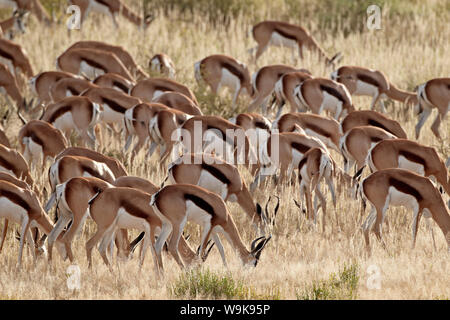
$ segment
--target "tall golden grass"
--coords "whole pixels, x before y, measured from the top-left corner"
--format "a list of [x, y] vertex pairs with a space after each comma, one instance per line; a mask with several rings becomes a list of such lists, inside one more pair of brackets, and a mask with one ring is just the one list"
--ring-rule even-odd
[[[0, 299], [159, 299], [192, 298], [291, 299], [303, 298], [366, 299], [448, 299], [450, 295], [450, 267], [445, 240], [440, 230], [434, 225], [438, 250], [432, 249], [431, 236], [424, 223], [420, 226], [416, 248], [411, 250], [411, 232], [412, 212], [399, 208], [389, 208], [390, 231], [383, 233], [387, 244], [386, 250], [372, 237], [373, 252], [370, 257], [366, 254], [361, 228], [363, 218], [359, 212], [359, 202], [344, 194], [340, 194], [335, 210], [329, 198], [326, 232], [320, 232], [321, 215], [316, 229], [310, 227], [292, 200], [299, 198], [298, 189], [285, 187], [277, 191], [272, 184], [255, 192], [255, 199], [264, 204], [270, 194], [280, 194], [281, 207], [272, 233], [273, 237], [262, 254], [261, 260], [256, 268], [244, 268], [232, 248], [225, 242], [228, 269], [223, 266], [218, 251], [214, 249], [200, 271], [191, 275], [182, 271], [167, 254], [165, 258], [165, 279], [157, 279], [149, 253], [141, 271], [136, 258], [124, 263], [115, 264], [111, 274], [95, 251], [92, 271], [87, 268], [84, 245], [96, 228], [91, 221], [74, 244], [76, 260], [81, 272], [81, 288], [73, 291], [67, 287], [69, 262], [63, 262], [57, 255], [51, 268], [43, 258], [34, 267], [30, 254], [25, 255], [24, 267], [19, 273], [16, 268], [18, 244], [11, 231], [0, 257]], [[177, 80], [194, 90], [205, 113], [231, 116], [230, 97], [224, 93], [216, 98], [195, 83], [193, 63], [208, 55], [218, 53], [228, 54], [248, 64], [252, 73], [264, 65], [280, 63], [293, 64], [290, 49], [270, 48], [260, 59], [257, 65], [253, 64], [247, 50], [256, 45], [248, 32], [258, 19], [278, 18], [306, 26], [329, 55], [339, 51], [345, 55], [341, 64], [365, 66], [383, 71], [394, 84], [401, 88], [410, 90], [429, 79], [449, 75], [450, 32], [448, 3], [444, 0], [426, 1], [398, 1], [383, 4], [382, 30], [368, 30], [363, 24], [367, 16], [364, 9], [352, 11], [360, 16], [338, 16], [328, 7], [329, 1], [318, 2], [278, 0], [274, 2], [255, 0], [248, 15], [238, 12], [228, 17], [227, 24], [212, 24], [206, 15], [182, 13], [177, 6], [164, 12], [162, 7], [152, 9], [156, 19], [144, 33], [120, 17], [120, 29], [115, 29], [108, 17], [92, 14], [81, 31], [74, 30], [68, 35], [65, 25], [66, 16], [61, 15], [61, 23], [46, 27], [32, 20], [28, 32], [15, 40], [27, 51], [35, 73], [55, 69], [55, 60], [71, 43], [83, 39], [100, 40], [125, 47], [140, 65], [146, 69], [150, 56], [161, 51], [172, 57], [177, 68]], [[103, 152], [114, 155], [125, 162], [130, 174], [142, 176], [159, 185], [164, 179], [156, 157], [147, 160], [143, 151], [131, 165], [122, 153], [123, 141], [108, 139]], [[423, 128], [419, 142], [436, 147], [443, 159], [448, 157], [450, 132], [448, 119], [441, 124], [442, 141], [438, 141], [429, 130], [434, 113]], [[397, 103], [389, 103], [388, 114], [400, 122], [410, 138], [414, 138], [414, 127], [418, 119], [414, 112]], [[228, 204], [246, 245], [256, 236], [238, 205]], [[307, 53], [303, 60], [295, 59], [295, 66], [309, 69], [316, 76], [328, 77], [330, 72], [313, 54]], [[347, 265], [352, 267], [351, 294], [336, 294], [348, 280], [336, 280]], [[20, 121], [12, 114], [6, 126], [6, 133], [16, 147]], [[48, 187], [47, 168], [38, 168], [32, 172], [40, 188]], [[199, 242], [198, 227], [189, 226], [190, 244], [195, 248]], [[357, 109], [368, 109], [370, 98], [354, 98]], [[380, 290], [371, 286], [374, 275], [371, 268], [379, 270]], [[207, 288], [223, 282], [227, 283], [222, 292], [212, 294]], [[249, 101], [248, 97], [241, 97], [237, 110], [245, 111]], [[194, 287], [199, 278], [204, 279], [202, 290], [183, 290]], [[242, 168], [246, 181], [250, 182], [251, 176]], [[138, 10], [135, 1], [127, 0], [128, 4]], [[334, 158], [340, 163], [340, 155], [333, 153]], [[335, 19], [323, 20], [328, 15]], [[302, 15], [303, 8], [309, 15]]]

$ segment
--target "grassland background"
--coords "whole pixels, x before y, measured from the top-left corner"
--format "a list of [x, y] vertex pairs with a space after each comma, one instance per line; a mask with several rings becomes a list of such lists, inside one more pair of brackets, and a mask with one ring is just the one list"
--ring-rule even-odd
[[[311, 298], [352, 299], [448, 299], [450, 295], [449, 259], [444, 238], [438, 227], [434, 225], [438, 251], [433, 250], [431, 238], [422, 219], [415, 250], [411, 250], [411, 231], [412, 213], [401, 208], [389, 209], [390, 230], [384, 234], [387, 245], [386, 251], [372, 238], [373, 253], [370, 258], [366, 255], [360, 226], [363, 218], [359, 213], [359, 203], [344, 194], [340, 195], [335, 210], [329, 198], [326, 232], [311, 230], [292, 201], [298, 198], [298, 189], [286, 188], [280, 191], [281, 207], [272, 233], [273, 237], [264, 251], [256, 269], [244, 269], [233, 249], [225, 242], [228, 268], [223, 267], [218, 251], [214, 249], [202, 269], [188, 273], [181, 271], [171, 257], [165, 256], [166, 277], [162, 280], [156, 280], [150, 251], [140, 272], [136, 258], [126, 263], [116, 264], [112, 275], [94, 250], [94, 269], [87, 270], [84, 245], [96, 228], [91, 222], [74, 244], [76, 263], [81, 268], [81, 290], [69, 290], [66, 285], [69, 262], [63, 262], [57, 255], [52, 270], [42, 258], [35, 268], [28, 253], [21, 273], [16, 271], [18, 244], [11, 231], [0, 257], [0, 299], [142, 299], [205, 298], [284, 299]], [[145, 33], [119, 17], [120, 29], [115, 29], [108, 17], [91, 14], [83, 29], [68, 35], [65, 25], [68, 15], [64, 15], [66, 1], [41, 1], [49, 11], [53, 9], [59, 22], [50, 27], [40, 24], [32, 17], [27, 33], [15, 39], [27, 52], [35, 72], [54, 70], [56, 57], [74, 42], [83, 39], [99, 40], [124, 46], [142, 67], [147, 68], [149, 57], [163, 51], [173, 59], [177, 68], [177, 80], [189, 86], [196, 94], [204, 112], [228, 117], [232, 115], [229, 95], [215, 97], [195, 83], [193, 63], [208, 55], [218, 53], [228, 54], [248, 64], [252, 73], [264, 65], [281, 63], [292, 64], [291, 50], [272, 47], [266, 51], [255, 66], [246, 51], [256, 45], [249, 33], [253, 24], [264, 19], [280, 19], [305, 26], [330, 56], [338, 51], [344, 54], [342, 64], [359, 65], [381, 70], [400, 88], [412, 90], [419, 84], [431, 78], [449, 76], [450, 3], [444, 0], [412, 1], [277, 0], [273, 1], [239, 0], [222, 1], [216, 0], [123, 1], [140, 13], [145, 2], [146, 11], [155, 14], [155, 20]], [[143, 152], [131, 165], [122, 153], [123, 141], [108, 140], [103, 151], [124, 161], [130, 173], [148, 178], [159, 186], [165, 174], [159, 171], [157, 158], [146, 159]], [[448, 117], [441, 125], [442, 141], [438, 141], [431, 133], [430, 126], [436, 114], [434, 112], [423, 128], [419, 142], [436, 147], [444, 159], [450, 154]], [[388, 114], [400, 122], [412, 139], [417, 116], [401, 104], [388, 103]], [[241, 209], [236, 204], [228, 204], [245, 243], [249, 245], [255, 235]], [[366, 9], [369, 4], [379, 4], [382, 9], [381, 30], [370, 31], [365, 27]], [[309, 69], [315, 76], [328, 76], [331, 71], [323, 66], [314, 55], [306, 54], [304, 59], [295, 61], [296, 66]], [[12, 114], [5, 130], [15, 146], [20, 123]], [[381, 289], [368, 289], [371, 277], [369, 266], [376, 266], [380, 271]], [[47, 170], [39, 167], [32, 172], [41, 187], [47, 186]], [[272, 186], [256, 191], [255, 198], [264, 204], [269, 194], [277, 193]], [[189, 226], [190, 243], [195, 249], [199, 242], [199, 232], [196, 226]], [[357, 109], [368, 109], [370, 98], [354, 98]], [[242, 96], [237, 111], [245, 111], [250, 99]], [[251, 181], [250, 174], [242, 167], [246, 182]], [[341, 163], [340, 155], [333, 153], [335, 159]], [[11, 13], [2, 10], [3, 18]], [[29, 99], [32, 92], [25, 92]]]

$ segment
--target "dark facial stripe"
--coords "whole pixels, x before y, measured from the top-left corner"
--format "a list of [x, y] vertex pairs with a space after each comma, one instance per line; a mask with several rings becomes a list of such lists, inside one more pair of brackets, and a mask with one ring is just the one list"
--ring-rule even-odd
[[117, 87], [121, 90], [126, 93], [128, 93], [128, 87], [126, 86], [122, 83], [118, 81], [113, 81], [113, 85]]
[[5, 197], [17, 205], [20, 206], [28, 212], [30, 209], [30, 207], [27, 202], [23, 200], [20, 196], [12, 192], [5, 190], [0, 190], [0, 197]]
[[377, 87], [380, 87], [379, 83], [373, 78], [364, 74], [358, 74], [356, 75], [357, 79], [358, 79], [364, 82], [368, 83]]
[[63, 106], [57, 109], [51, 116], [49, 120], [49, 123], [53, 123], [55, 121], [64, 114], [71, 111], [71, 106], [69, 105], [67, 106]]
[[117, 112], [122, 113], [124, 114], [127, 110], [127, 109], [123, 107], [119, 104], [112, 100], [104, 97], [102, 97], [103, 104], [104, 103], [105, 103], [113, 110]]
[[383, 129], [388, 132], [395, 135], [392, 131], [387, 128], [382, 124], [375, 120], [371, 119], [368, 120], [368, 125], [374, 126]]
[[325, 91], [329, 94], [332, 95], [344, 103], [345, 103], [345, 100], [341, 94], [335, 89], [331, 87], [323, 85], [320, 85], [320, 89], [323, 91]]
[[274, 32], [278, 33], [284, 37], [292, 40], [297, 41], [297, 39], [295, 35], [292, 35], [280, 29], [276, 28], [275, 28], [273, 32]]
[[239, 78], [242, 83], [244, 80], [244, 76], [241, 71], [237, 69], [237, 68], [230, 64], [225, 62], [224, 61], [221, 65], [221, 67], [227, 69], [229, 71], [234, 75]]
[[223, 183], [229, 185], [231, 182], [220, 170], [213, 166], [203, 163], [202, 163], [201, 167]]
[[422, 196], [416, 189], [401, 181], [391, 177], [390, 179], [389, 177], [389, 184], [399, 191], [403, 193], [408, 194], [416, 198], [417, 201], [421, 201], [423, 198]]
[[296, 142], [292, 142], [291, 145], [291, 147], [297, 150], [301, 153], [303, 154], [307, 152], [310, 148], [310, 147]]
[[83, 57], [82, 60], [83, 60], [92, 67], [103, 70], [105, 72], [107, 71], [105, 67], [95, 61], [92, 60], [88, 58]]
[[403, 156], [410, 161], [415, 162], [421, 164], [425, 166], [426, 162], [423, 158], [413, 153], [403, 150], [402, 150], [398, 153], [402, 156]]
[[207, 202], [201, 198], [192, 194], [185, 194], [184, 196], [185, 200], [189, 200], [191, 201], [197, 206], [207, 212], [213, 216], [214, 214], [214, 210], [212, 206]]

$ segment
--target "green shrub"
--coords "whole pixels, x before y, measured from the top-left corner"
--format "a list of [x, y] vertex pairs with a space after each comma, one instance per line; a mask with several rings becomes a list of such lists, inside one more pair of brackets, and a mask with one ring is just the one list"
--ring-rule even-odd
[[327, 280], [315, 281], [309, 285], [301, 292], [297, 292], [297, 299], [308, 300], [332, 300], [357, 299], [357, 291], [359, 279], [359, 268], [357, 264], [352, 264], [348, 266], [345, 264], [338, 274], [332, 273]]
[[182, 273], [173, 285], [168, 289], [175, 298], [187, 298], [191, 299], [195, 298], [230, 299], [243, 299], [245, 295], [246, 289], [241, 280], [235, 280], [229, 272], [225, 274], [217, 274], [207, 269], [206, 270], [196, 269], [197, 270], [192, 270]]

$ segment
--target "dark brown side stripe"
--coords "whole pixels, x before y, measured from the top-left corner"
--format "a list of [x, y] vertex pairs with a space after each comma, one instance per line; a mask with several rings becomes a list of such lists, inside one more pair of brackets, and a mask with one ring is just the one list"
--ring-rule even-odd
[[214, 127], [207, 125], [206, 131], [207, 130], [217, 130], [221, 133], [221, 137], [220, 138], [224, 141], [230, 144], [233, 144], [234, 142], [231, 138], [226, 135], [222, 130], [216, 127]]
[[64, 114], [71, 111], [71, 106], [69, 105], [67, 106], [63, 106], [57, 109], [51, 116], [49, 120], [49, 123], [53, 123], [55, 121]]
[[415, 154], [405, 150], [401, 150], [398, 154], [406, 158], [407, 160], [421, 164], [425, 166], [426, 162], [423, 158]]
[[296, 142], [292, 142], [291, 145], [291, 147], [297, 150], [301, 153], [303, 154], [307, 152], [310, 148], [310, 147]]
[[0, 156], [0, 166], [8, 170], [13, 171], [14, 168], [11, 163], [7, 161], [7, 160]]
[[102, 65], [98, 63], [97, 62], [85, 57], [83, 57], [82, 60], [83, 60], [92, 67], [103, 70], [105, 73], [107, 72], [106, 68]]
[[37, 144], [43, 147], [44, 146], [44, 142], [37, 136], [35, 132], [30, 132], [29, 136], [32, 140], [33, 141]]
[[124, 114], [127, 110], [127, 109], [123, 107], [119, 104], [112, 100], [105, 97], [102, 97], [103, 104], [104, 103], [105, 103], [113, 110], [119, 113], [120, 113]]
[[5, 51], [0, 49], [0, 55], [5, 58], [9, 60], [10, 60], [14, 61], [14, 57], [12, 55]]
[[195, 205], [212, 215], [214, 215], [214, 210], [212, 206], [207, 202], [201, 198], [192, 194], [187, 194], [187, 192], [184, 196], [185, 200], [189, 200], [193, 202]]
[[294, 35], [288, 33], [278, 28], [275, 28], [273, 32], [279, 33], [280, 35], [284, 37], [292, 40], [297, 41], [297, 37]]
[[382, 138], [374, 136], [370, 136], [370, 138], [371, 142], [376, 143], [384, 139], [382, 139]]
[[269, 131], [270, 131], [270, 127], [264, 122], [260, 121], [256, 121], [255, 123], [255, 127], [258, 128], [263, 129]]
[[394, 135], [395, 135], [392, 131], [387, 128], [382, 124], [375, 120], [371, 119], [368, 120], [368, 125], [369, 125], [373, 126], [378, 127], [385, 130], [386, 131]]
[[[300, 172], [305, 164], [306, 164], [307, 160], [306, 156], [305, 158], [304, 156], [299, 163], [298, 170], [299, 168], [299, 173], [300, 173]], [[301, 175], [299, 174], [299, 178]]]
[[224, 61], [221, 65], [221, 67], [226, 69], [232, 73], [234, 75], [239, 78], [239, 79], [242, 83], [244, 80], [244, 76], [241, 72], [241, 71], [236, 68], [236, 67], [229, 63], [225, 62]]
[[99, 174], [99, 172], [88, 166], [82, 165], [81, 164], [81, 169], [86, 172], [92, 176], [96, 178], [102, 179], [103, 181], [103, 177]]
[[342, 95], [335, 89], [331, 87], [323, 85], [320, 85], [320, 89], [335, 97], [339, 100], [343, 102], [344, 103], [346, 102]]
[[124, 92], [128, 94], [128, 92], [129, 88], [122, 83], [118, 81], [113, 81], [113, 86], [116, 86], [117, 87]]
[[370, 84], [377, 87], [380, 87], [379, 83], [373, 78], [364, 74], [358, 74], [356, 75], [357, 79]]
[[28, 212], [30, 209], [30, 207], [26, 201], [25, 201], [18, 195], [13, 192], [12, 192], [5, 190], [0, 190], [0, 197], [5, 197], [17, 205], [22, 207], [22, 208]]
[[[123, 201], [121, 201], [120, 206], [122, 207], [129, 213], [140, 218], [147, 219], [149, 216], [150, 215], [146, 212], [142, 210], [137, 206], [132, 203], [131, 201], [125, 200]], [[150, 197], [148, 202], [147, 200], [147, 203], [149, 203], [150, 199]]]
[[323, 136], [328, 138], [332, 136], [331, 135], [328, 131], [326, 131], [320, 127], [315, 125], [311, 123], [307, 123], [305, 126], [306, 128], [311, 130]]
[[201, 167], [223, 183], [228, 185], [231, 182], [220, 170], [213, 166], [209, 165], [205, 163], [202, 163]]
[[423, 198], [419, 192], [414, 188], [403, 182], [397, 179], [390, 177], [389, 180], [389, 184], [399, 191], [403, 193], [408, 194], [416, 198], [417, 201], [421, 201]]
[[77, 90], [70, 86], [67, 87], [67, 88], [73, 96], [77, 96], [81, 93], [77, 91]]

